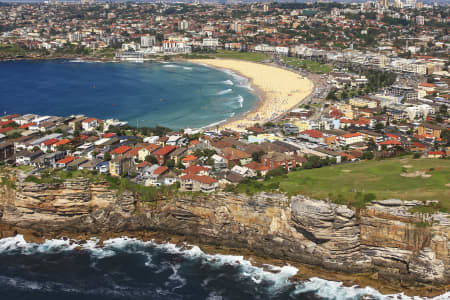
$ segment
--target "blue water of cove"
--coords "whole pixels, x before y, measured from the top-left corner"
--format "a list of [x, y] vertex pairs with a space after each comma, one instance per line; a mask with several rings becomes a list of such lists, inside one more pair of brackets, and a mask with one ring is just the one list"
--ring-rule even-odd
[[0, 113], [34, 113], [45, 115], [65, 116], [75, 114], [81, 114], [102, 119], [116, 118], [122, 121], [128, 121], [130, 125], [149, 126], [162, 125], [174, 129], [190, 127], [197, 128], [212, 124], [246, 112], [256, 104], [257, 97], [249, 87], [248, 80], [229, 72], [189, 63], [121, 63], [83, 62], [55, 60], [53, 61], [26, 61], [0, 62]]

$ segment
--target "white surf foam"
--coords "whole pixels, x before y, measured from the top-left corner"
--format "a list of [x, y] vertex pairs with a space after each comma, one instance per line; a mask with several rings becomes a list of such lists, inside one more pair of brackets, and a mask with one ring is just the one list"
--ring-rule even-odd
[[178, 68], [178, 66], [171, 64], [164, 64], [163, 67], [168, 68]]
[[240, 87], [243, 87], [253, 91], [251, 84], [248, 78], [241, 76], [237, 74], [230, 70], [226, 69], [220, 69], [224, 72], [231, 76], [238, 82]]
[[192, 70], [192, 67], [183, 67], [184, 70]]
[[243, 106], [244, 98], [240, 95], [238, 95], [237, 99], [236, 97], [238, 104], [239, 102], [239, 107], [242, 108]]
[[202, 129], [214, 127], [222, 123], [226, 122], [225, 118], [224, 120], [220, 120], [220, 121], [209, 124], [202, 127], [199, 129]]
[[227, 90], [223, 90], [216, 93], [216, 95], [223, 95], [227, 94], [232, 93], [232, 89], [225, 89]]
[[229, 85], [234, 85], [234, 83], [230, 80], [226, 80], [221, 83]]
[[382, 294], [373, 288], [369, 287], [364, 288], [357, 286], [348, 287], [344, 286], [342, 282], [330, 281], [315, 277], [296, 286], [294, 294], [299, 294], [308, 292], [312, 292], [322, 298], [332, 300], [356, 300], [360, 299], [364, 296], [369, 296], [377, 300], [390, 300], [394, 299], [403, 300], [432, 300], [439, 300], [450, 299], [450, 292], [433, 298], [415, 296], [411, 297], [403, 294], [403, 293], [387, 295]]

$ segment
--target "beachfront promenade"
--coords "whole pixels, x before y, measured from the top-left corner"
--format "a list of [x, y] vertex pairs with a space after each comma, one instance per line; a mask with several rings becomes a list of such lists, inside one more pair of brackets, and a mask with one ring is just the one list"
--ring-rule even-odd
[[228, 69], [241, 75], [247, 78], [251, 81], [252, 87], [256, 89], [261, 99], [257, 107], [248, 113], [234, 120], [228, 122], [221, 125], [222, 128], [227, 128], [235, 130], [242, 130], [257, 123], [263, 124], [277, 118], [296, 106], [312, 93], [314, 86], [310, 80], [290, 71], [275, 66], [258, 63], [225, 59], [204, 59], [191, 61], [204, 64], [214, 67], [224, 69]]

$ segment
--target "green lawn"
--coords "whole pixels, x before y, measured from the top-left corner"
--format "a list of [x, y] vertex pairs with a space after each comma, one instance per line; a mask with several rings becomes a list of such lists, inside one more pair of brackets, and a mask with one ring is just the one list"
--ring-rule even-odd
[[261, 62], [270, 58], [269, 56], [263, 53], [249, 52], [245, 52], [226, 50], [219, 50], [215, 53], [194, 53], [182, 56], [188, 59], [202, 59], [221, 58], [226, 59], [243, 60], [253, 62]]
[[228, 51], [226, 50], [219, 50], [218, 52], [214, 54], [215, 57], [220, 58], [243, 60], [255, 62], [260, 62], [269, 59], [269, 56], [263, 53], [251, 52]]
[[283, 60], [285, 63], [295, 67], [299, 67], [307, 70], [314, 73], [324, 74], [329, 72], [333, 69], [331, 67], [325, 64], [309, 60], [304, 60], [296, 58], [290, 57], [283, 57]]
[[[320, 199], [329, 199], [339, 203], [346, 203], [356, 206], [363, 206], [370, 198], [383, 199], [397, 198], [407, 200], [439, 200], [442, 207], [450, 211], [450, 186], [446, 186], [450, 181], [450, 160], [434, 159], [414, 159], [408, 157], [374, 161], [365, 161], [315, 169], [294, 171], [283, 177], [276, 177], [260, 183], [262, 186], [254, 186], [245, 184], [237, 187], [240, 192], [254, 192], [253, 189], [260, 190], [266, 190], [279, 185], [280, 190], [291, 195], [301, 194]], [[399, 175], [404, 172], [411, 173], [412, 172], [433, 169], [427, 173], [432, 176], [428, 178], [418, 177], [404, 177]]]

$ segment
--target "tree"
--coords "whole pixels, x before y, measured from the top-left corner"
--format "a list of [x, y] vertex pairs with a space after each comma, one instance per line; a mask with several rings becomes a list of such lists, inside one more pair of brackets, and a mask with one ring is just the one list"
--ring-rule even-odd
[[175, 161], [172, 159], [170, 159], [166, 161], [165, 164], [168, 168], [172, 168], [175, 167]]
[[287, 174], [288, 171], [284, 168], [282, 167], [278, 167], [268, 171], [265, 178], [268, 179], [272, 178], [270, 177], [281, 176]]
[[362, 156], [363, 159], [369, 160], [373, 159], [374, 155], [373, 152], [369, 151], [365, 151]]
[[104, 156], [104, 160], [106, 161], [110, 161], [111, 159], [112, 158], [110, 153], [108, 152], [106, 152]]
[[258, 152], [253, 152], [252, 155], [252, 160], [256, 162], [260, 162], [263, 155], [265, 154], [264, 151], [256, 151]]
[[384, 126], [381, 122], [377, 122], [379, 123], [376, 123], [375, 128], [375, 130], [380, 131], [384, 128]]
[[150, 162], [152, 164], [157, 164], [158, 162], [157, 158], [155, 156], [151, 155], [147, 155], [145, 158], [145, 161]]

